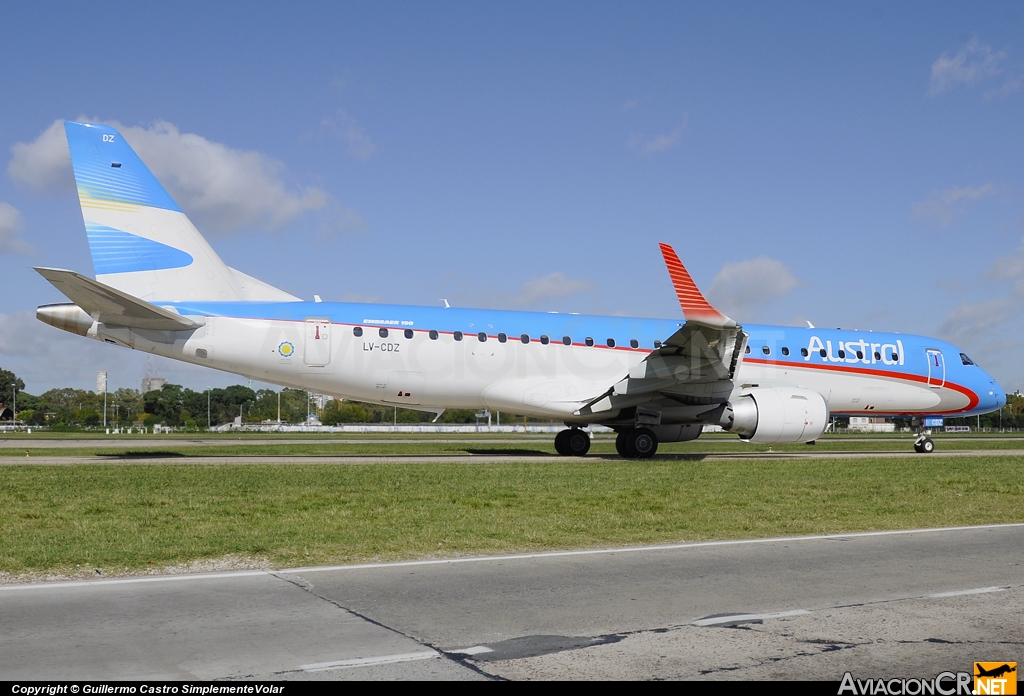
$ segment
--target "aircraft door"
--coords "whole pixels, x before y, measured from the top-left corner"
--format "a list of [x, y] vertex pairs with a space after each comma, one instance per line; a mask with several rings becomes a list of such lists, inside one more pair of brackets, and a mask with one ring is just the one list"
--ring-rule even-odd
[[331, 345], [330, 341], [331, 325], [330, 320], [306, 318], [305, 323], [305, 334], [304, 361], [307, 366], [314, 367], [322, 367], [329, 364], [331, 357]]
[[938, 389], [944, 385], [945, 379], [945, 367], [943, 355], [938, 349], [927, 349], [926, 354], [928, 362], [928, 385], [932, 388]]

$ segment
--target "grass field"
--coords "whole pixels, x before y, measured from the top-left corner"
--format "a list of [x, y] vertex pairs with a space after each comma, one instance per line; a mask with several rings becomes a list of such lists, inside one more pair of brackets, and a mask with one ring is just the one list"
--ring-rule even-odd
[[24, 574], [101, 569], [105, 575], [225, 556], [266, 559], [276, 567], [537, 550], [1024, 521], [1024, 457], [990, 456], [944, 458], [940, 455], [879, 459], [745, 461], [605, 460], [510, 463], [371, 464], [360, 466], [286, 465], [77, 465], [62, 467], [0, 466], [0, 573]]

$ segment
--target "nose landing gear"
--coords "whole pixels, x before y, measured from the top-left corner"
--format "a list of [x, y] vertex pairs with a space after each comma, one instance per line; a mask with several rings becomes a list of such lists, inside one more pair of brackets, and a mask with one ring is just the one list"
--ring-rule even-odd
[[[912, 421], [912, 425], [917, 431], [917, 436], [915, 440], [914, 447], [915, 452], [922, 453], [932, 453], [935, 448], [934, 442], [928, 437], [931, 433], [925, 419], [915, 418]], [[941, 423], [941, 419], [938, 419]]]

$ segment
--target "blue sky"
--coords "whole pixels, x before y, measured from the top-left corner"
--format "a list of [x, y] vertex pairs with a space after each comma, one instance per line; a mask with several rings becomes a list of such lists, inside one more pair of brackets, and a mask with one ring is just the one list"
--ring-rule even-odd
[[389, 3], [351, 4], [5, 4], [0, 12], [0, 275], [0, 366], [16, 371], [34, 394], [55, 386], [95, 387], [95, 370], [108, 369], [112, 387], [136, 386], [147, 372], [197, 388], [238, 382], [234, 377], [105, 347], [52, 329], [33, 319], [36, 305], [63, 300], [30, 266], [59, 266], [92, 274], [92, 268], [58, 119], [95, 119], [116, 124], [228, 264], [302, 297], [374, 302], [474, 306], [672, 317], [679, 312], [656, 242], [671, 242], [707, 296], [740, 321], [899, 331], [937, 336], [960, 345], [1010, 390], [1024, 387], [1024, 331], [1020, 308], [1024, 295], [1024, 9], [1017, 3]]

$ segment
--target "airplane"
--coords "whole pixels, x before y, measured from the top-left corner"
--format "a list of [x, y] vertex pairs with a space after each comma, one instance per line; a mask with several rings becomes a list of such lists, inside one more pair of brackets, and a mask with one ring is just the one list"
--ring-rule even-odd
[[[305, 301], [226, 265], [116, 129], [103, 125], [64, 122], [96, 279], [68, 270], [41, 267], [36, 270], [72, 302], [39, 306], [36, 317], [49, 325], [96, 340], [294, 388], [367, 402], [437, 412], [450, 408], [483, 408], [566, 423], [554, 440], [559, 454], [584, 456], [591, 446], [587, 427], [598, 423], [617, 431], [616, 450], [627, 459], [654, 457], [660, 442], [682, 442], [699, 438], [705, 425], [717, 425], [751, 443], [812, 443], [823, 434], [832, 415], [909, 416], [921, 427], [923, 417], [980, 415], [1000, 408], [1007, 399], [997, 382], [954, 345], [933, 338], [893, 333], [739, 324], [709, 304], [669, 244], [660, 247], [685, 320], [597, 316], [439, 307]], [[928, 430], [919, 427], [914, 450], [927, 453], [935, 449]]]

